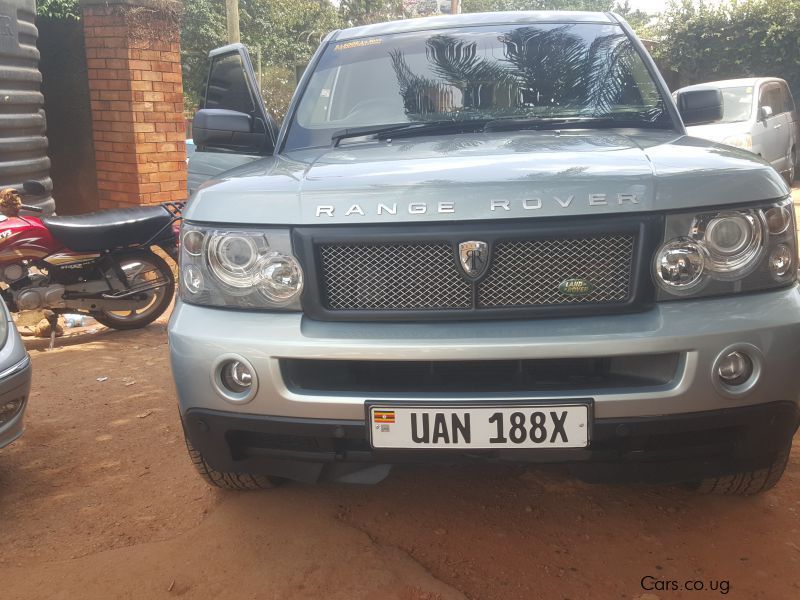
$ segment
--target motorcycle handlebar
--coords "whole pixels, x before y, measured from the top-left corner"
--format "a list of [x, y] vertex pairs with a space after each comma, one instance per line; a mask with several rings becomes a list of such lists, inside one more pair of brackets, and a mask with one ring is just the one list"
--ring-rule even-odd
[[41, 213], [45, 210], [41, 207], [31, 205], [21, 204], [19, 209], [32, 212]]

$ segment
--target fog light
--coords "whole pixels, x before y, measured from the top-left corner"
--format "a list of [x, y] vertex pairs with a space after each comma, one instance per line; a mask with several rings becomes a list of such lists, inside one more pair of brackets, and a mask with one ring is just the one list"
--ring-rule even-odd
[[719, 360], [717, 369], [717, 373], [721, 381], [728, 386], [735, 387], [744, 384], [751, 376], [753, 372], [753, 362], [744, 352], [732, 351]]
[[0, 406], [0, 426], [10, 421], [18, 414], [21, 408], [23, 400], [21, 397], [10, 401]]
[[239, 361], [229, 361], [223, 365], [220, 373], [220, 377], [223, 384], [228, 390], [236, 394], [242, 394], [248, 392], [252, 385], [253, 380], [252, 373], [247, 365]]
[[230, 353], [219, 356], [212, 367], [211, 380], [215, 390], [226, 401], [236, 405], [248, 403], [254, 399], [258, 391], [258, 373], [247, 359], [237, 354]]

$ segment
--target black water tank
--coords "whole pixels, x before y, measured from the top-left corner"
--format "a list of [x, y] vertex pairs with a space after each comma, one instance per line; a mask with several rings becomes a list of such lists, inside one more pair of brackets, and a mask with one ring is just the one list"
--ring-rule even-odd
[[39, 180], [49, 192], [40, 198], [26, 198], [26, 203], [39, 205], [48, 213], [52, 213], [56, 207], [51, 195], [52, 182], [49, 176], [50, 161], [47, 154], [46, 121], [43, 107], [44, 99], [40, 90], [42, 78], [38, 68], [39, 52], [36, 46], [38, 32], [34, 24], [35, 16], [35, 0], [0, 0], [0, 187], [21, 187], [23, 180]]

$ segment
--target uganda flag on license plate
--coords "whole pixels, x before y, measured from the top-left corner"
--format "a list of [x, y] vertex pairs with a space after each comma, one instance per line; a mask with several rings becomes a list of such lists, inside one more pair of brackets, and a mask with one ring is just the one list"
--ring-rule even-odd
[[374, 423], [379, 424], [395, 424], [395, 411], [385, 410], [375, 410], [373, 413], [373, 419]]

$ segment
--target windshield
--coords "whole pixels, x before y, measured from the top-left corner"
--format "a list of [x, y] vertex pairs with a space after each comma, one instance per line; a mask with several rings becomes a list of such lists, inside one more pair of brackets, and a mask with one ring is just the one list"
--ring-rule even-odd
[[481, 120], [501, 118], [618, 118], [628, 123], [673, 127], [658, 89], [644, 63], [621, 28], [617, 25], [550, 23], [520, 26], [509, 25], [407, 33], [329, 43], [307, 85], [288, 131], [287, 148], [294, 148], [330, 145], [332, 134], [347, 128], [449, 120]]
[[752, 112], [753, 98], [753, 86], [738, 87], [722, 88], [721, 90], [723, 97], [723, 118], [718, 122], [723, 123], [741, 122], [749, 120]]

